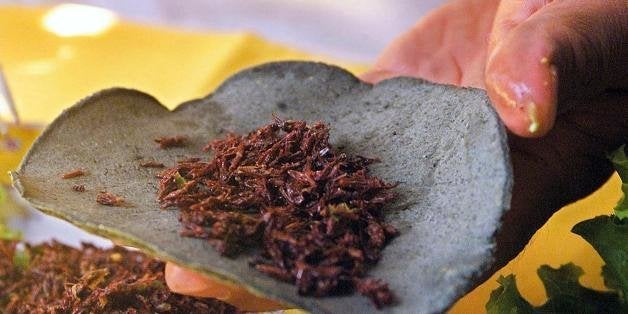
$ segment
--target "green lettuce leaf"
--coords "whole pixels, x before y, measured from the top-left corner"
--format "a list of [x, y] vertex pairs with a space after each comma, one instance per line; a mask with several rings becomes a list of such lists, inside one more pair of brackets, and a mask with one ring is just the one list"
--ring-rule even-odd
[[572, 263], [568, 263], [556, 269], [546, 265], [541, 266], [537, 272], [543, 283], [549, 300], [535, 310], [544, 313], [619, 313], [622, 308], [616, 293], [599, 291], [594, 290], [581, 286], [578, 280], [584, 273], [581, 268]]
[[628, 218], [628, 198], [625, 196], [628, 195], [628, 183], [623, 183], [622, 185], [622, 189], [623, 195], [622, 197], [614, 209], [615, 211], [615, 215], [619, 218], [624, 219]]
[[581, 222], [575, 225], [571, 231], [579, 235], [589, 242], [600, 255], [606, 264], [603, 269], [602, 274], [605, 280], [605, 284], [609, 287], [617, 290], [620, 298], [625, 305], [626, 301], [626, 294], [628, 291], [628, 219], [620, 219], [614, 216], [599, 216], [592, 219]]
[[13, 241], [18, 241], [22, 239], [22, 233], [18, 231], [12, 230], [7, 227], [1, 221], [0, 223], [0, 240]]
[[505, 277], [501, 276], [498, 280], [500, 287], [493, 291], [486, 306], [487, 313], [492, 314], [511, 313], [516, 314], [525, 313], [623, 313], [628, 309], [621, 302], [617, 294], [613, 292], [597, 291], [581, 286], [578, 280], [583, 274], [583, 270], [571, 262], [555, 269], [547, 265], [541, 266], [537, 272], [546, 290], [548, 298], [546, 303], [538, 307], [534, 307], [522, 297], [517, 288], [514, 274]]
[[490, 298], [485, 307], [488, 314], [496, 314], [507, 313], [518, 314], [535, 313], [534, 307], [522, 297], [517, 288], [516, 283], [515, 276], [511, 274], [505, 277], [501, 276], [497, 280], [500, 285], [500, 287], [491, 292]]
[[14, 253], [12, 261], [14, 266], [15, 266], [22, 270], [26, 270], [28, 267], [30, 263], [31, 255], [28, 247], [21, 247], [17, 249], [16, 249], [15, 253]]
[[628, 197], [627, 199], [628, 191], [628, 158], [625, 149], [625, 145], [623, 145], [613, 152], [609, 154], [609, 158], [613, 164], [615, 169], [619, 175], [622, 181], [622, 189], [623, 195], [617, 204], [614, 209], [615, 215], [621, 219], [628, 218]]
[[23, 207], [15, 201], [13, 196], [10, 195], [9, 188], [2, 185], [0, 185], [0, 224], [6, 223], [6, 221], [10, 218], [23, 213], [24, 211]]

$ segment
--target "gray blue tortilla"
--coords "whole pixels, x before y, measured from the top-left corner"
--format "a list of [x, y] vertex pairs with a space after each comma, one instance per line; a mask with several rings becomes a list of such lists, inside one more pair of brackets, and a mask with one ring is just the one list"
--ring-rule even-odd
[[[376, 311], [368, 299], [359, 295], [319, 298], [298, 296], [294, 286], [274, 280], [249, 267], [248, 263], [254, 252], [232, 259], [220, 257], [205, 240], [180, 237], [177, 210], [160, 210], [156, 198], [158, 170], [139, 167], [140, 162], [154, 160], [170, 166], [176, 161], [192, 156], [208, 157], [200, 150], [208, 141], [230, 132], [245, 133], [269, 122], [273, 113], [283, 118], [321, 120], [331, 125], [332, 143], [350, 153], [379, 158], [384, 162], [373, 166], [373, 173], [390, 182], [399, 182], [400, 199], [389, 207], [388, 221], [399, 227], [401, 234], [384, 250], [382, 260], [369, 272], [371, 276], [385, 279], [398, 297], [398, 303], [382, 312], [401, 313], [427, 313], [443, 311], [468, 290], [491, 264], [495, 233], [510, 202], [512, 180], [505, 132], [483, 91], [435, 84], [410, 78], [390, 79], [374, 86], [363, 83], [342, 69], [318, 63], [283, 62], [262, 65], [239, 73], [228, 80], [214, 93], [205, 98], [184, 103], [171, 113], [150, 95], [134, 90], [115, 88], [99, 92], [82, 100], [59, 116], [38, 139], [13, 176], [14, 184], [24, 198], [41, 211], [64, 219], [86, 230], [142, 249], [160, 258], [190, 267], [222, 281], [240, 284], [252, 291], [314, 312], [359, 313]], [[190, 136], [191, 146], [166, 150], [159, 149], [152, 139], [178, 134]], [[107, 207], [94, 202], [100, 190], [123, 196], [130, 206]], [[60, 175], [76, 168], [86, 169], [87, 176], [63, 180]], [[71, 190], [73, 184], [84, 184], [88, 190], [82, 194]]]

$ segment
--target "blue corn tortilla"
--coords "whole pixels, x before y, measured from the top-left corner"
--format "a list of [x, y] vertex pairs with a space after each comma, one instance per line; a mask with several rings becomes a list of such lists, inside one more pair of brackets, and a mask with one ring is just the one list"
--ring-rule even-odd
[[[64, 219], [86, 230], [138, 248], [159, 258], [189, 267], [222, 282], [239, 284], [254, 293], [315, 312], [359, 313], [375, 311], [368, 300], [359, 295], [317, 298], [299, 296], [292, 285], [275, 280], [248, 266], [254, 251], [232, 259], [222, 257], [205, 240], [179, 236], [178, 211], [160, 209], [157, 200], [157, 169], [142, 167], [141, 162], [155, 161], [170, 166], [187, 157], [207, 157], [201, 150], [206, 143], [229, 132], [244, 134], [267, 123], [274, 113], [284, 118], [326, 122], [331, 128], [331, 144], [348, 153], [378, 158], [383, 162], [372, 167], [372, 174], [388, 182], [398, 182], [399, 199], [390, 206], [386, 220], [399, 228], [400, 234], [383, 252], [382, 259], [367, 275], [388, 281], [399, 302], [383, 311], [393, 313], [442, 312], [471, 288], [491, 265], [496, 233], [502, 216], [510, 204], [512, 177], [505, 131], [483, 90], [436, 84], [411, 78], [395, 78], [373, 85], [364, 83], [340, 68], [319, 63], [299, 62], [280, 62], [262, 65], [237, 73], [208, 97], [184, 103], [171, 112], [150, 95], [134, 90], [119, 88], [104, 90], [82, 100], [59, 116], [37, 140], [12, 178], [23, 198], [45, 213]], [[153, 139], [183, 134], [189, 140], [186, 146], [160, 149]], [[95, 202], [96, 195], [103, 190], [125, 199], [123, 207], [106, 207]], [[85, 169], [86, 176], [65, 180], [59, 176], [74, 169]], [[85, 193], [71, 191], [74, 184], [85, 185]]]

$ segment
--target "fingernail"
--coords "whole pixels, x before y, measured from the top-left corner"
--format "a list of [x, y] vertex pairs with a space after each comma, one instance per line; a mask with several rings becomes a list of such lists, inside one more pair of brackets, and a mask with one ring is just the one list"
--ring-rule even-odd
[[529, 132], [533, 134], [537, 132], [538, 131], [540, 127], [540, 123], [538, 120], [538, 116], [536, 105], [533, 101], [528, 104], [527, 110], [528, 116], [530, 123], [528, 129]]
[[488, 86], [492, 87], [493, 91], [503, 100], [506, 105], [512, 108], [516, 108], [517, 104], [517, 102], [513, 99], [510, 96], [506, 90], [502, 88], [502, 85], [495, 79], [491, 79], [491, 80], [487, 82], [487, 86]]

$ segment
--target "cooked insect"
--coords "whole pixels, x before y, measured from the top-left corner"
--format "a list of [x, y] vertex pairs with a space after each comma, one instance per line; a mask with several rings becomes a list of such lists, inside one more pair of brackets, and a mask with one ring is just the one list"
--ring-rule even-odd
[[377, 160], [356, 156], [350, 156], [335, 149], [329, 144], [329, 128], [321, 122], [309, 126], [303, 121], [284, 121], [276, 118], [274, 122], [244, 136], [230, 134], [225, 138], [212, 141], [204, 149], [214, 153], [213, 158], [206, 162], [197, 158], [179, 162], [175, 167], [164, 170], [160, 175], [159, 202], [163, 208], [176, 207], [180, 210], [181, 235], [206, 239], [223, 255], [234, 256], [248, 247], [262, 247], [263, 253], [252, 264], [257, 270], [275, 278], [296, 284], [300, 294], [318, 296], [349, 293], [355, 290], [371, 298], [377, 307], [391, 304], [394, 298], [385, 282], [364, 277], [368, 267], [378, 261], [381, 251], [390, 239], [397, 235], [397, 230], [383, 221], [384, 206], [392, 201], [395, 195], [391, 190], [394, 186], [368, 174], [368, 166]]

